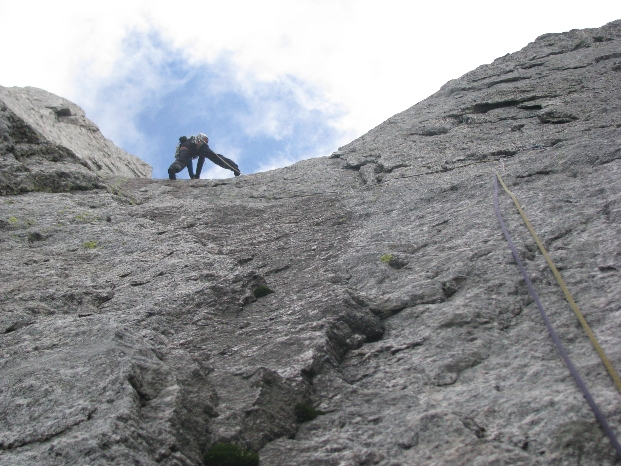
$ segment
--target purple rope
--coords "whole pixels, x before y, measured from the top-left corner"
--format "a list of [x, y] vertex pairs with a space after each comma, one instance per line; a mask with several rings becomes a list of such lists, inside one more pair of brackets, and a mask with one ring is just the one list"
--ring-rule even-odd
[[498, 205], [498, 178], [494, 175], [494, 207], [502, 230], [509, 244], [513, 255], [527, 286], [530, 293], [537, 306], [549, 333], [571, 374], [598, 421], [615, 449], [619, 457], [621, 457], [621, 445], [617, 439], [615, 434], [608, 423], [606, 418], [597, 405], [575, 367], [566, 352], [559, 338], [554, 330], [548, 317], [545, 311], [522, 263], [517, 250], [507, 230]]

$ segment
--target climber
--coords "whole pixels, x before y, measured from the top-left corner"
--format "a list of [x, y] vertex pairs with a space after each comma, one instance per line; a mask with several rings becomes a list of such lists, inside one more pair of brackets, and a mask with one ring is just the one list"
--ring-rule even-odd
[[[170, 180], [176, 179], [176, 174], [187, 167], [191, 179], [199, 179], [201, 173], [205, 158], [207, 158], [217, 165], [232, 170], [235, 176], [239, 176], [241, 173], [238, 166], [234, 161], [212, 151], [208, 145], [208, 137], [203, 132], [190, 138], [181, 137], [177, 152], [175, 156], [175, 160], [168, 170]], [[193, 170], [192, 159], [198, 157], [196, 174]]]

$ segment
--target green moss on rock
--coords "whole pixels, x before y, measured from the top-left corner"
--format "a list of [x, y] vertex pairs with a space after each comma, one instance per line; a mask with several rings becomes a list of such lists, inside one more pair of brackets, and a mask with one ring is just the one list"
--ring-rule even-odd
[[204, 462], [205, 466], [259, 466], [259, 457], [257, 453], [244, 449], [237, 445], [229, 443], [217, 443], [209, 448], [204, 457]]
[[408, 260], [401, 255], [385, 254], [380, 257], [380, 261], [388, 265], [393, 268], [398, 269], [402, 268], [408, 264]]
[[380, 261], [384, 263], [390, 263], [392, 260], [393, 259], [393, 255], [391, 254], [385, 254], [380, 257]]
[[305, 403], [298, 403], [295, 407], [295, 413], [297, 422], [301, 423], [310, 421], [316, 418], [317, 416], [325, 414], [325, 412], [316, 409], [309, 405]]
[[259, 298], [265, 296], [266, 296], [274, 292], [273, 290], [272, 290], [268, 287], [264, 285], [261, 285], [254, 289], [253, 294], [255, 298]]

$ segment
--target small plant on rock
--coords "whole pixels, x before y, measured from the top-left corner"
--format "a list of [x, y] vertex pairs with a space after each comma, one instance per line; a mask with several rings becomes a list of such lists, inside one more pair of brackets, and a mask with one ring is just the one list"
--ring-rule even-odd
[[391, 254], [385, 254], [380, 257], [380, 261], [384, 263], [390, 263], [392, 260], [393, 259], [393, 255]]
[[99, 217], [94, 215], [89, 212], [83, 212], [76, 215], [76, 220], [86, 223], [94, 222], [100, 220], [100, 218]]
[[380, 257], [380, 261], [388, 265], [393, 268], [398, 269], [402, 268], [408, 264], [408, 262], [405, 258], [391, 254], [385, 254]]
[[99, 244], [95, 241], [87, 241], [82, 244], [83, 247], [87, 249], [95, 249], [98, 245]]
[[264, 296], [266, 296], [274, 292], [273, 290], [272, 290], [268, 287], [264, 285], [261, 285], [254, 289], [253, 293], [256, 299]]
[[41, 233], [37, 232], [29, 232], [27, 238], [29, 243], [31, 244], [36, 241], [42, 241], [46, 239]]
[[295, 407], [295, 412], [296, 418], [298, 423], [308, 422], [316, 418], [317, 416], [325, 414], [325, 412], [316, 409], [309, 405], [305, 403], [298, 403]]
[[204, 462], [205, 466], [259, 466], [259, 457], [257, 453], [244, 449], [237, 445], [229, 443], [218, 443], [211, 446], [206, 453], [204, 457]]

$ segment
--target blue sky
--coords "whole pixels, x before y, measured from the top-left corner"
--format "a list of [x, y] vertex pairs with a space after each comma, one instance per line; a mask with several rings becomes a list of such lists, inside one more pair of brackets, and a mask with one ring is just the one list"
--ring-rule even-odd
[[[2, 0], [0, 24], [0, 48], [5, 66], [0, 67], [0, 86], [36, 86], [78, 103], [113, 143], [153, 165], [153, 177], [165, 178], [179, 136], [202, 132], [209, 135], [212, 149], [236, 161], [245, 174], [285, 166], [301, 159], [326, 155], [437, 91], [444, 83], [502, 55], [519, 50], [541, 34], [596, 27], [621, 18], [621, 1], [591, 0], [587, 6], [575, 0], [522, 0], [518, 3], [484, 0], [428, 2], [407, 0], [228, 0], [157, 2], [145, 0], [110, 0], [101, 3], [78, 0]], [[202, 178], [231, 177], [231, 172], [206, 163]]]
[[[114, 66], [120, 71], [104, 85], [100, 86], [84, 105], [88, 116], [107, 125], [99, 128], [106, 134], [116, 134], [115, 141], [127, 151], [138, 156], [153, 166], [153, 178], [167, 178], [167, 168], [172, 162], [178, 136], [205, 133], [209, 136], [211, 149], [236, 161], [244, 174], [283, 166], [304, 158], [326, 155], [355, 136], [352, 131], [337, 130], [336, 123], [343, 113], [337, 106], [321, 110], [304, 105], [304, 101], [322, 99], [320, 90], [292, 76], [281, 76], [276, 80], [264, 82], [254, 80], [249, 76], [239, 80], [239, 71], [224, 55], [208, 64], [193, 64], [184, 58], [182, 51], [168, 46], [157, 33], [132, 32], [123, 42], [120, 55], [125, 64]], [[203, 178], [231, 176], [232, 172], [206, 162]], [[187, 179], [187, 170], [178, 176]]]

